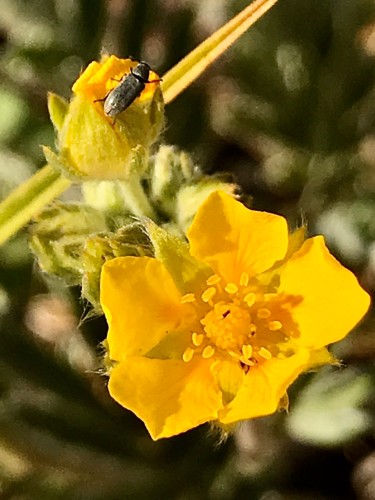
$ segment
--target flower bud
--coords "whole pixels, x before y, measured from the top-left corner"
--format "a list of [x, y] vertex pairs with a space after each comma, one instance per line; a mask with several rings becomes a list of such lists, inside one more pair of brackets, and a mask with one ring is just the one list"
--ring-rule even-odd
[[[110, 92], [119, 84], [119, 80], [129, 73], [138, 63], [129, 59], [119, 59], [114, 56], [107, 56], [100, 62], [92, 62], [73, 85], [74, 95], [65, 113], [63, 111], [62, 100], [53, 95], [49, 99], [49, 108], [51, 119], [58, 131], [57, 154], [44, 147], [47, 162], [62, 170], [64, 174], [79, 180], [110, 180], [127, 178], [134, 151], [142, 147], [147, 153], [153, 143], [157, 138], [162, 128], [164, 119], [162, 94], [158, 83], [148, 83], [138, 97], [125, 109], [114, 118], [107, 116], [104, 111], [103, 103]], [[149, 81], [158, 80], [158, 76], [150, 70]]]
[[233, 196], [238, 186], [233, 183], [229, 183], [218, 177], [204, 175], [188, 154], [171, 146], [161, 145], [157, 152], [153, 157], [150, 166], [150, 196], [152, 200], [178, 229], [180, 233], [184, 233], [190, 225], [198, 208], [212, 192], [219, 190]]
[[80, 284], [82, 279], [82, 254], [86, 238], [93, 233], [98, 233], [107, 229], [105, 218], [100, 212], [92, 208], [79, 204], [72, 204], [55, 203], [54, 205], [44, 210], [35, 220], [30, 232], [30, 245], [32, 250], [37, 257], [40, 266], [43, 271], [59, 276], [69, 285]]
[[96, 312], [101, 312], [100, 299], [100, 276], [103, 263], [116, 257], [125, 256], [152, 256], [153, 252], [152, 245], [141, 224], [132, 222], [124, 226], [115, 233], [110, 232], [94, 235], [86, 239], [84, 247], [82, 262], [83, 269], [82, 290], [82, 296], [90, 302]]

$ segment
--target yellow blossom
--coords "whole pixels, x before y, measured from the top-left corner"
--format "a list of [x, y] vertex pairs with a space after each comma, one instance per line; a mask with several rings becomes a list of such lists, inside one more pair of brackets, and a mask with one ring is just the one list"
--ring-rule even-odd
[[209, 421], [224, 426], [246, 419], [271, 414], [284, 404], [287, 389], [300, 374], [313, 366], [336, 361], [325, 346], [341, 339], [358, 323], [369, 307], [369, 296], [359, 285], [355, 276], [335, 259], [326, 248], [323, 237], [319, 236], [303, 241], [302, 230], [289, 235], [286, 220], [281, 216], [250, 210], [223, 192], [214, 192], [199, 209], [188, 232], [189, 246], [151, 227], [150, 236], [154, 243], [157, 258], [141, 257], [118, 257], [103, 265], [101, 285], [101, 302], [109, 325], [108, 340], [109, 356], [113, 363], [110, 373], [109, 390], [113, 398], [143, 420], [153, 439], [176, 435]]

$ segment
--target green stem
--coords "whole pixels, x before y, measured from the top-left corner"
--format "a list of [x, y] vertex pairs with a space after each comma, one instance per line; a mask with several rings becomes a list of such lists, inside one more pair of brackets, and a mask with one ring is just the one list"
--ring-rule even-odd
[[137, 172], [132, 172], [127, 179], [119, 183], [120, 189], [124, 200], [128, 208], [134, 216], [147, 217], [155, 221], [156, 219], [156, 215], [149, 200], [142, 187], [140, 177]]
[[3, 243], [25, 225], [47, 204], [68, 188], [71, 184], [71, 181], [63, 177], [55, 170], [51, 166], [46, 165], [29, 179], [14, 190], [4, 201], [0, 203], [0, 244]]

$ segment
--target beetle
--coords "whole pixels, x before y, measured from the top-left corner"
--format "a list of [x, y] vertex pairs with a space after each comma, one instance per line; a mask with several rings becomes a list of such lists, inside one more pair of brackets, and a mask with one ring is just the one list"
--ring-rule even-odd
[[104, 112], [106, 116], [115, 117], [129, 107], [134, 101], [143, 91], [147, 83], [156, 83], [161, 81], [161, 79], [153, 80], [149, 81], [149, 76], [151, 68], [147, 62], [141, 61], [138, 65], [131, 69], [131, 72], [123, 76], [117, 86], [112, 90], [108, 94], [103, 100], [104, 102]]

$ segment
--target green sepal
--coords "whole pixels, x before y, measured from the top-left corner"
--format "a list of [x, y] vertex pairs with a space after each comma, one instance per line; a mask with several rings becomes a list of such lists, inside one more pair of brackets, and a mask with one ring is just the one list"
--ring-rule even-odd
[[148, 160], [148, 152], [143, 145], [138, 144], [131, 149], [131, 156], [129, 162], [128, 170], [129, 176], [136, 175], [140, 176], [144, 174], [147, 168]]
[[115, 233], [111, 232], [106, 232], [88, 237], [85, 242], [82, 258], [83, 273], [82, 286], [82, 296], [90, 302], [96, 312], [101, 312], [100, 297], [100, 280], [101, 268], [105, 262], [116, 257], [127, 256], [153, 256], [153, 249], [150, 240], [144, 230], [143, 226], [137, 222], [130, 222]]
[[69, 102], [62, 97], [51, 92], [48, 95], [48, 101], [47, 101], [50, 118], [57, 132], [61, 131], [69, 106]]
[[57, 154], [47, 146], [42, 146], [42, 149], [47, 162], [50, 166], [61, 173], [66, 178], [73, 182], [81, 182], [85, 179], [83, 175], [77, 175], [78, 173], [73, 166], [69, 165], [68, 160], [64, 157], [63, 153]]
[[89, 235], [103, 231], [107, 228], [104, 215], [90, 207], [79, 204], [56, 202], [54, 205], [42, 211], [36, 218], [30, 228], [30, 246], [37, 258], [40, 266], [43, 271], [59, 276], [69, 285], [77, 284], [81, 282], [83, 272], [82, 255], [86, 239]]
[[190, 255], [188, 243], [177, 236], [173, 234], [146, 218], [143, 222], [154, 249], [155, 257], [163, 263], [173, 278], [176, 285], [182, 294], [188, 293], [193, 291], [199, 293], [205, 286], [206, 279], [212, 274], [212, 270], [202, 263], [198, 261]]
[[176, 199], [176, 194], [182, 186], [193, 181], [195, 177], [197, 181], [201, 176], [199, 169], [195, 167], [189, 155], [183, 151], [179, 151], [177, 148], [166, 145], [161, 145], [155, 155], [151, 158], [150, 165], [150, 195], [153, 201], [164, 213], [170, 217], [175, 217]]
[[71, 101], [63, 126], [58, 135], [58, 146], [59, 156], [63, 156], [63, 165], [67, 164], [72, 167], [77, 178], [85, 178], [89, 180], [111, 180], [126, 178], [128, 161], [131, 149], [135, 145], [130, 143], [128, 136], [120, 131], [117, 123], [113, 123], [101, 113], [97, 109], [93, 103], [81, 97], [75, 96]]

